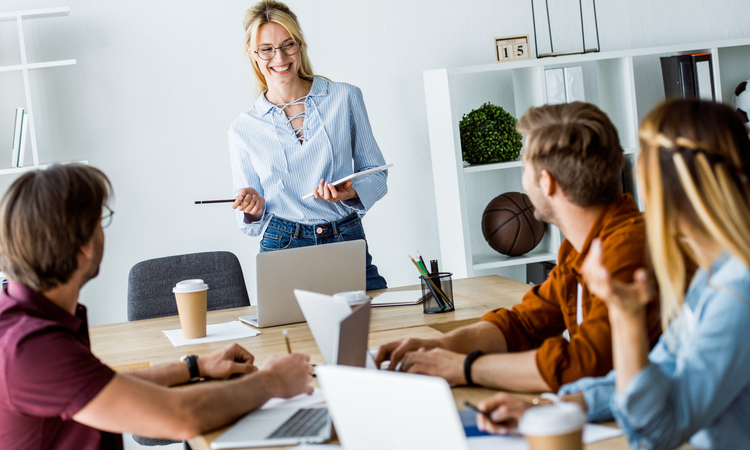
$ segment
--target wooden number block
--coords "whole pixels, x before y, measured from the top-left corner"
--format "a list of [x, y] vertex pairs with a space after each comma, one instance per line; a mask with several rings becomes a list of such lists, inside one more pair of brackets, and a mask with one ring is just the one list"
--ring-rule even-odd
[[520, 36], [511, 36], [499, 38], [495, 38], [495, 43], [496, 61], [501, 62], [510, 61], [518, 59], [530, 59], [529, 50], [528, 35], [522, 35]]

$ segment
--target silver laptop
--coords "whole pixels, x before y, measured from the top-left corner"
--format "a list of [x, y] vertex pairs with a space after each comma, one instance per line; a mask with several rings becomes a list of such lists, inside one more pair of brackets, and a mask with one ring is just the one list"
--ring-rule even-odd
[[376, 368], [373, 358], [367, 348], [368, 342], [371, 308], [369, 300], [352, 311], [348, 303], [340, 299], [327, 295], [295, 289], [294, 293], [320, 351], [326, 364], [355, 366], [359, 367]]
[[241, 316], [240, 320], [256, 327], [268, 327], [306, 321], [294, 295], [294, 289], [300, 289], [332, 295], [339, 292], [362, 290], [366, 290], [366, 243], [363, 239], [349, 242], [335, 243], [261, 253], [256, 256], [257, 315]]
[[344, 449], [373, 450], [396, 449], [469, 450], [469, 444], [448, 383], [441, 378], [379, 370], [368, 370], [355, 367], [323, 365], [316, 367], [316, 374], [326, 397], [326, 402], [339, 439]]
[[218, 438], [211, 443], [210, 448], [215, 449], [225, 449], [255, 447], [290, 446], [305, 443], [313, 444], [327, 442], [331, 437], [331, 421], [326, 407], [311, 407], [309, 408], [278, 408], [255, 411], [245, 416]]

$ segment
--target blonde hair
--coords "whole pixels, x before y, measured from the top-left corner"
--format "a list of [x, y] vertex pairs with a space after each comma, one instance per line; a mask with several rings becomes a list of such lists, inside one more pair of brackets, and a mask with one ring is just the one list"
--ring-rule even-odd
[[679, 315], [684, 301], [686, 278], [684, 254], [695, 261], [694, 256], [681, 241], [679, 223], [686, 224], [698, 233], [705, 234], [750, 267], [750, 189], [747, 176], [750, 171], [750, 142], [745, 127], [732, 109], [722, 104], [695, 100], [670, 100], [659, 105], [644, 118], [639, 131], [641, 150], [638, 162], [639, 183], [645, 200], [645, 217], [649, 248], [661, 295], [662, 324], [665, 330], [671, 320]]
[[[262, 0], [246, 11], [243, 23], [245, 34], [245, 49], [251, 51], [257, 49], [257, 41], [258, 31], [261, 26], [271, 22], [276, 23], [284, 27], [291, 37], [299, 43], [300, 66], [298, 76], [304, 79], [311, 79], [315, 76], [307, 54], [307, 45], [295, 14], [283, 3], [272, 0]], [[260, 95], [268, 88], [266, 80], [252, 56], [248, 55], [251, 61], [256, 89], [256, 95]]]
[[623, 151], [620, 145], [617, 131], [605, 113], [591, 103], [574, 102], [569, 104], [548, 105], [530, 108], [519, 121], [517, 127], [520, 132], [526, 135], [524, 156], [536, 170], [537, 178], [542, 170], [547, 170], [555, 179], [568, 199], [573, 203], [582, 207], [608, 204], [615, 200], [622, 192], [622, 179]]

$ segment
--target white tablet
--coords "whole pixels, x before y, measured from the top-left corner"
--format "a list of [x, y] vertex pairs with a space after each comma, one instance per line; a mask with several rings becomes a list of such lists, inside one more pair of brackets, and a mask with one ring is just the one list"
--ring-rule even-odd
[[[344, 183], [349, 180], [353, 180], [364, 176], [368, 176], [375, 173], [380, 172], [389, 168], [393, 166], [393, 164], [388, 164], [363, 171], [355, 173], [331, 183], [334, 187]], [[314, 197], [315, 196], [311, 193], [302, 197], [303, 200]]]

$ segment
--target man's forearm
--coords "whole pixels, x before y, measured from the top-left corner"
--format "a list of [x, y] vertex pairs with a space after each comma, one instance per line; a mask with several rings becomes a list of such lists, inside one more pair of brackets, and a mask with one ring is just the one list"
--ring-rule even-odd
[[189, 371], [186, 362], [167, 364], [129, 372], [124, 372], [128, 375], [136, 377], [163, 386], [173, 386], [187, 383], [190, 379]]
[[536, 363], [536, 350], [524, 352], [486, 355], [477, 359], [472, 366], [472, 381], [479, 385], [499, 389], [520, 392], [546, 392], [551, 390], [549, 386], [541, 376]]
[[480, 321], [479, 323], [457, 329], [438, 339], [440, 347], [458, 353], [467, 354], [474, 350], [481, 350], [484, 354], [497, 353], [503, 353], [507, 351], [507, 346], [504, 334], [500, 330], [497, 326], [489, 322]]

